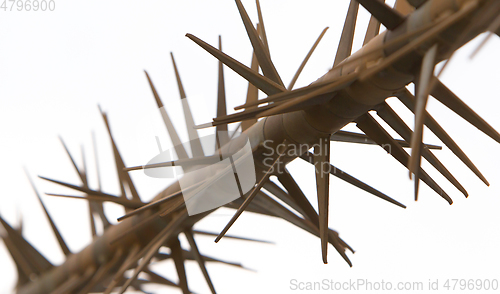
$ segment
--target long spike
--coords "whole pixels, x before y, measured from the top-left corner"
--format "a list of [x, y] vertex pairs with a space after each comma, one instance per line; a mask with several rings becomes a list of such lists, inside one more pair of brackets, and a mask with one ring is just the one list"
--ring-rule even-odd
[[127, 184], [132, 195], [132, 199], [140, 202], [140, 198], [133, 182], [129, 174], [124, 171], [125, 165], [121, 155], [118, 149], [112, 134], [110, 126], [106, 113], [101, 111], [102, 116], [111, 142], [114, 155], [117, 172], [120, 184], [121, 192], [121, 198], [127, 198], [125, 193], [124, 184]]
[[[95, 207], [95, 202], [89, 199], [88, 203], [88, 208], [89, 218], [91, 230], [92, 237], [95, 237], [97, 234], [97, 230], [95, 221], [94, 217]], [[83, 145], [81, 145], [82, 163], [83, 166], [81, 172], [82, 177], [84, 181], [83, 185], [88, 188], [88, 180], [86, 162], [85, 156], [84, 149]]]
[[259, 192], [265, 183], [266, 183], [273, 172], [277, 163], [279, 163], [285, 151], [279, 153], [278, 157], [275, 159], [273, 163], [266, 172], [262, 179], [259, 182], [251, 191], [246, 198], [243, 203], [238, 209], [231, 219], [226, 225], [219, 235], [215, 240], [217, 243], [226, 233], [233, 224]]
[[[103, 115], [105, 121], [111, 143], [115, 157], [116, 169], [117, 169], [118, 177], [120, 180], [121, 187], [123, 188], [123, 184], [126, 183], [132, 195], [132, 200], [140, 202], [141, 200], [130, 175], [124, 171], [125, 167], [125, 163], [115, 142], [111, 133], [111, 129], [106, 115]], [[121, 191], [123, 192], [122, 197], [126, 197], [125, 191]]]
[[[227, 235], [227, 233], [224, 237], [227, 239], [233, 239], [237, 240], [246, 241], [256, 242], [263, 243], [274, 244], [273, 242], [262, 240], [250, 238], [236, 236], [232, 235]], [[193, 233], [197, 235], [213, 236], [214, 237], [218, 236], [218, 233], [215, 233], [197, 230], [193, 230]]]
[[349, 259], [345, 253], [346, 249], [354, 253], [354, 250], [345, 242], [340, 238], [338, 232], [331, 230], [329, 230], [328, 239], [330, 244], [332, 244], [337, 251], [348, 265], [351, 267], [353, 266], [351, 261]]
[[496, 141], [500, 143], [500, 134], [483, 119], [477, 114], [469, 107], [448, 88], [440, 81], [436, 81], [434, 86], [430, 93], [434, 97], [438, 100], [474, 126]]
[[[95, 132], [92, 132], [92, 142], [93, 146], [95, 163], [97, 178], [97, 191], [101, 191], [102, 187], [101, 177], [100, 172], [100, 166], [98, 156], [97, 145], [96, 141]], [[111, 225], [109, 221], [105, 215], [104, 212], [102, 203], [96, 202], [95, 201], [92, 205], [99, 216], [103, 225], [104, 229], [108, 228]]]
[[72, 163], [73, 166], [83, 184], [85, 184], [86, 183], [83, 175], [80, 169], [76, 163], [68, 148], [63, 139], [60, 135], [59, 138], [59, 139], [65, 150]]
[[82, 144], [80, 150], [81, 148], [82, 163], [81, 174], [83, 179], [83, 183], [85, 186], [89, 186], [88, 185], [87, 168], [85, 154], [84, 147]]
[[487, 43], [495, 32], [498, 34], [500, 31], [500, 16], [499, 16], [495, 18], [495, 19], [490, 25], [487, 30], [488, 32], [486, 36], [483, 40], [478, 46], [471, 54], [469, 58], [473, 59]]
[[[225, 84], [223, 68], [223, 64], [220, 60], [218, 63], [218, 76], [217, 111], [217, 117], [227, 116], [227, 107], [225, 89]], [[221, 147], [229, 141], [227, 124], [223, 124], [216, 126], [216, 132], [215, 130], [216, 138], [216, 144], [215, 148], [216, 150]], [[222, 51], [222, 44], [221, 37], [219, 34], [219, 50]]]
[[309, 201], [301, 189], [286, 168], [282, 172], [277, 175], [279, 182], [283, 185], [290, 195], [299, 206], [303, 209], [305, 213], [305, 217], [318, 227], [319, 225], [319, 220], [318, 215]]
[[259, 23], [258, 24], [259, 27], [258, 30], [257, 30], [260, 36], [265, 49], [268, 55], [269, 56], [270, 56], [270, 52], [265, 27], [261, 9], [260, 2], [259, 0], [256, 0], [256, 4], [258, 16]]
[[205, 261], [199, 250], [193, 235], [193, 233], [192, 229], [187, 229], [189, 230], [184, 231], [184, 233], [190, 245], [191, 249], [195, 256], [195, 258], [201, 270], [208, 285], [210, 289], [212, 294], [216, 294], [216, 292], [213, 284], [206, 268]]
[[[279, 204], [280, 211], [274, 210], [274, 213], [276, 213], [288, 221], [319, 237], [319, 218], [318, 214], [286, 168], [284, 168], [282, 172], [277, 174], [278, 179], [283, 185], [290, 195], [304, 210], [306, 214], [306, 219], [315, 227], [312, 229], [308, 226], [304, 226], [308, 222], [298, 223], [295, 219], [295, 215], [291, 216], [287, 216], [284, 212], [289, 212], [280, 205]], [[333, 234], [334, 231], [329, 230], [328, 240], [335, 248], [348, 264], [352, 267], [352, 264], [344, 252], [344, 248], [348, 248], [352, 252], [354, 251], [344, 242], [339, 238], [337, 233]], [[275, 201], [266, 196], [263, 200], [267, 200], [264, 207], [270, 207], [267, 203], [275, 205]], [[258, 196], [255, 200], [259, 200]]]
[[179, 280], [179, 285], [182, 290], [184, 294], [190, 294], [191, 292], [189, 291], [186, 273], [184, 262], [183, 249], [182, 251], [181, 245], [178, 238], [171, 238], [173, 239], [169, 242], [169, 246], [171, 249], [171, 254], [175, 265]]
[[[225, 89], [225, 84], [223, 67], [223, 63], [219, 60], [218, 65], [218, 87], [217, 110], [217, 117], [227, 116], [227, 107]], [[228, 134], [228, 129], [226, 124], [216, 126], [216, 135], [221, 146], [222, 146], [229, 141]], [[221, 37], [219, 34], [219, 50], [222, 51], [222, 44]]]
[[333, 66], [337, 65], [346, 58], [351, 55], [356, 24], [357, 16], [359, 8], [359, 4], [357, 0], [351, 0], [346, 17], [344, 24], [340, 41], [337, 50]]
[[[352, 143], [365, 144], [372, 145], [377, 143], [364, 134], [352, 132], [347, 131], [339, 130], [331, 136], [330, 140], [336, 142], [343, 142]], [[407, 141], [398, 139], [394, 139], [397, 143], [403, 147], [410, 147], [410, 145]], [[425, 147], [432, 149], [442, 150], [442, 147], [440, 146], [429, 144], [424, 144]]]
[[[273, 108], [279, 105], [284, 104], [279, 102], [278, 103], [274, 103], [260, 107], [250, 108], [241, 112], [231, 114], [224, 117], [218, 118], [214, 118], [212, 123], [210, 123], [210, 126], [216, 126], [222, 124], [226, 124], [239, 122], [243, 122], [247, 120], [255, 118], [265, 111]], [[209, 127], [209, 125], [202, 125], [197, 127], [199, 128]], [[288, 112], [288, 109], [284, 110]]]
[[367, 10], [379, 21], [390, 30], [394, 29], [401, 24], [404, 20], [404, 16], [399, 12], [386, 5], [384, 2], [376, 0], [356, 0]]
[[[251, 83], [248, 83], [247, 94], [246, 99], [246, 103], [254, 103], [259, 100], [258, 99], [258, 88]], [[242, 121], [241, 126], [243, 131], [247, 129], [252, 125], [257, 122], [257, 118], [253, 118], [251, 119]], [[252, 53], [251, 65], [251, 69], [258, 73], [259, 69], [259, 64], [257, 58], [256, 59], [255, 53]], [[250, 110], [258, 108], [256, 107], [252, 107], [252, 106], [247, 109]], [[257, 27], [260, 28], [259, 24], [257, 24]]]
[[[256, 205], [255, 203], [251, 202], [247, 208], [246, 207], [246, 211], [251, 212], [262, 215], [274, 217], [276, 216], [269, 211], [269, 210], [264, 207]], [[237, 210], [243, 203], [244, 199], [240, 197], [232, 202], [228, 203], [223, 207], [225, 207]], [[219, 235], [217, 234], [214, 236], [216, 237]]]
[[[430, 114], [426, 112], [425, 121], [426, 126], [457, 156], [470, 170], [488, 186], [490, 184], [478, 169], [461, 149], [447, 133], [435, 120]], [[402, 91], [395, 94], [403, 104], [410, 110], [414, 113], [414, 97], [406, 88]]]
[[[216, 262], [238, 267], [245, 269], [240, 263], [237, 263], [229, 262], [214, 258], [210, 257], [204, 255], [203, 257], [206, 263], [207, 262]], [[163, 260], [170, 259], [172, 255], [163, 253], [158, 253], [154, 256], [159, 260]], [[195, 260], [195, 259], [191, 251], [183, 250], [183, 253], [186, 260]], [[217, 235], [216, 233], [215, 236]]]
[[193, 116], [185, 93], [175, 61], [174, 57], [172, 52], [170, 53], [173, 65], [178, 86], [185, 118], [191, 149], [194, 157], [200, 156], [204, 156], [203, 149], [197, 131], [194, 127], [195, 125]]
[[315, 146], [314, 151], [314, 157], [313, 155], [315, 169], [319, 216], [319, 227], [321, 242], [322, 255], [323, 263], [327, 263], [328, 228], [329, 204], [329, 172], [325, 173], [323, 169], [326, 166], [330, 167], [330, 139], [328, 138], [320, 139], [319, 146]]
[[97, 145], [97, 143], [94, 130], [93, 132], [92, 130], [92, 140], [94, 155], [96, 169], [97, 179], [97, 189], [99, 192], [102, 188], [102, 185], [100, 171], [100, 166], [98, 158]]
[[184, 88], [180, 78], [180, 75], [178, 71], [174, 57], [172, 52], [170, 52], [170, 54], [173, 66], [176, 79], [178, 87], [179, 93], [181, 99], [184, 99], [188, 96], [186, 96]]
[[33, 277], [37, 275], [36, 270], [33, 265], [29, 261], [27, 256], [24, 255], [20, 248], [16, 246], [8, 236], [0, 235], [16, 266], [18, 273], [18, 285], [22, 285], [31, 281], [30, 277]]
[[196, 37], [190, 34], [185, 35], [192, 40], [209, 53], [221, 61], [227, 66], [268, 95], [270, 95], [286, 91], [286, 89], [281, 85], [268, 78], [257, 73], [246, 66], [218, 50], [212, 46], [208, 44]]
[[54, 267], [46, 258], [27, 241], [0, 216], [0, 223], [4, 228], [8, 235], [9, 240], [11, 241], [16, 248], [18, 248], [22, 255], [26, 257], [26, 261], [30, 264], [31, 268], [38, 274], [43, 273]]
[[140, 201], [134, 200], [124, 199], [121, 197], [97, 191], [84, 187], [82, 187], [74, 185], [64, 182], [48, 178], [47, 177], [39, 176], [39, 178], [67, 187], [74, 190], [82, 192], [88, 194], [88, 196], [92, 196], [101, 197], [100, 200], [101, 201], [105, 199], [121, 199], [117, 201], [120, 201], [134, 203], [138, 205], [145, 204]]
[[[338, 168], [330, 164], [329, 168], [329, 173], [334, 176], [338, 177], [338, 178], [347, 182], [363, 190], [380, 198], [398, 206], [406, 209], [406, 206], [397, 201], [383, 193], [379, 191], [365, 183], [352, 176]], [[300, 156], [300, 158], [314, 165], [314, 156], [311, 152], [306, 152]]]
[[155, 87], [146, 70], [145, 72], [146, 76], [149, 84], [159, 109], [171, 140], [177, 155], [179, 159], [189, 158], [189, 157], [179, 137], [177, 132], [170, 119]]
[[306, 218], [306, 215], [304, 211], [294, 200], [287, 192], [283, 190], [271, 180], [268, 180], [263, 186], [263, 188], [276, 197], [298, 212]]
[[149, 203], [135, 210], [130, 212], [119, 218], [118, 217], [118, 221], [120, 221], [144, 211], [147, 210], [154, 208], [161, 204], [171, 200], [173, 198], [181, 195], [183, 191], [180, 191], [173, 193], [155, 201]]
[[[359, 128], [382, 147], [389, 145], [391, 149], [390, 154], [403, 165], [407, 167], [409, 160], [409, 156], [403, 149], [400, 145], [396, 143], [393, 139], [378, 123], [372, 116], [367, 113], [358, 118], [356, 121], [358, 128]], [[421, 168], [420, 167], [419, 175], [421, 180], [423, 181], [439, 195], [446, 200], [449, 204], [453, 203], [451, 199], [437, 183]]]
[[411, 155], [408, 167], [410, 174], [410, 179], [412, 173], [416, 175], [415, 180], [415, 201], [418, 197], [418, 186], [419, 178], [418, 173], [420, 168], [421, 158], [421, 150], [425, 115], [425, 111], [430, 89], [429, 87], [431, 82], [434, 77], [434, 73], [435, 61], [439, 45], [435, 44], [425, 53], [419, 75], [418, 81], [415, 85], [416, 89], [415, 122], [414, 129], [410, 143], [411, 147]]
[[260, 191], [254, 199], [252, 203], [255, 203], [256, 205], [266, 209], [275, 217], [279, 217], [319, 237], [319, 232], [317, 226], [308, 220], [301, 218], [277, 202], [266, 194], [261, 192]]
[[292, 90], [297, 80], [308, 61], [318, 45], [321, 40], [325, 34], [329, 27], [326, 27], [321, 33], [309, 51], [299, 67], [296, 72], [287, 88], [289, 91]]
[[249, 38], [251, 42], [255, 54], [258, 60], [263, 73], [267, 77], [279, 85], [283, 87], [283, 83], [277, 71], [268, 54], [266, 49], [252, 23], [249, 17], [240, 0], [236, 0], [236, 4], [243, 22]]
[[[402, 137], [406, 140], [410, 142], [412, 135], [412, 131], [397, 114], [388, 104], [384, 102], [377, 107], [377, 114], [393, 129]], [[448, 170], [430, 151], [425, 145], [422, 148], [422, 155], [444, 176], [459, 190], [467, 197], [468, 195], [467, 191], [464, 188]]]
[[25, 168], [25, 173], [35, 194], [37, 197], [43, 209], [51, 227], [54, 234], [64, 254], [67, 256], [71, 254], [71, 252], [68, 247], [61, 235], [50, 215], [47, 210], [35, 185], [30, 176], [27, 170]]
[[164, 167], [172, 167], [177, 166], [187, 168], [197, 165], [205, 165], [212, 164], [216, 163], [220, 161], [220, 157], [217, 155], [210, 155], [212, 156], [207, 156], [192, 158], [182, 159], [162, 162], [144, 165], [140, 166], [136, 166], [128, 167], [124, 168], [124, 171], [133, 171], [138, 170], [155, 168]]
[[79, 196], [63, 194], [46, 193], [46, 195], [51, 196], [62, 197], [66, 198], [81, 199], [89, 201], [107, 201], [115, 203], [123, 206], [128, 209], [135, 209], [139, 208], [145, 204], [141, 202], [137, 202], [133, 200], [124, 199], [120, 197], [114, 197], [112, 198], [108, 197], [104, 197], [100, 195], [93, 195]]
[[97, 213], [102, 223], [104, 229], [107, 229], [111, 224], [104, 213], [104, 211], [102, 203], [97, 201], [92, 201], [93, 211]]

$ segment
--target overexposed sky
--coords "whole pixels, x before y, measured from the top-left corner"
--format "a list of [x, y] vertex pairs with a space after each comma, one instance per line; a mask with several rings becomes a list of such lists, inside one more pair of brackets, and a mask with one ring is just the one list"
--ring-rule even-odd
[[[218, 34], [222, 35], [223, 51], [245, 64], [249, 64], [252, 50], [234, 1], [56, 1], [55, 11], [0, 11], [0, 162], [3, 167], [0, 172], [0, 214], [12, 224], [17, 224], [22, 215], [25, 237], [56, 265], [64, 260], [48, 224], [23, 172], [24, 165], [34, 177], [41, 175], [77, 184], [78, 178], [58, 139], [60, 134], [81, 166], [80, 145], [84, 146], [91, 186], [97, 186], [91, 131], [95, 131], [104, 192], [119, 193], [108, 137], [97, 108], [98, 104], [107, 112], [118, 147], [128, 166], [142, 165], [158, 153], [155, 136], [159, 136], [164, 146], [170, 145], [143, 71], [148, 71], [182, 139], [188, 139], [169, 52], [173, 52], [197, 124], [207, 123], [215, 114], [217, 87], [217, 61], [183, 35], [191, 33], [216, 47]], [[327, 265], [322, 265], [319, 239], [281, 220], [244, 214], [230, 230], [231, 234], [273, 241], [274, 245], [226, 240], [214, 244], [211, 238], [198, 237], [200, 250], [207, 255], [241, 263], [254, 272], [214, 264], [207, 266], [218, 293], [316, 293], [290, 290], [291, 280], [317, 282], [327, 278], [341, 282], [362, 279], [373, 282], [424, 282], [439, 280], [442, 286], [447, 279], [492, 279], [500, 277], [500, 172], [500, 145], [431, 98], [428, 109], [490, 181], [491, 186], [487, 187], [445, 147], [435, 153], [470, 193], [468, 200], [432, 168], [427, 170], [455, 201], [451, 207], [422, 183], [419, 202], [413, 202], [413, 186], [405, 169], [379, 147], [341, 143], [332, 143], [332, 163], [408, 206], [403, 210], [365, 193], [335, 178], [331, 179], [330, 227], [358, 252], [349, 255], [355, 267], [349, 268], [330, 245]], [[298, 80], [296, 87], [305, 86], [331, 69], [349, 1], [307, 1], [261, 0], [272, 58], [286, 85], [319, 34], [326, 26], [330, 28]], [[499, 38], [495, 36], [474, 60], [467, 57], [481, 40], [481, 36], [458, 52], [442, 77], [443, 82], [495, 128], [500, 129], [498, 82], [500, 78]], [[43, 199], [72, 251], [78, 252], [91, 241], [85, 202], [77, 200], [53, 198], [44, 195]], [[225, 67], [228, 109], [244, 103], [248, 83]], [[316, 198], [313, 167], [295, 161], [289, 168], [313, 204]], [[4, 246], [0, 242], [0, 293], [9, 293], [15, 284], [15, 268]], [[143, 199], [148, 200], [168, 185], [168, 181], [152, 179], [139, 171], [131, 173]], [[219, 210], [197, 226], [218, 233], [232, 216], [232, 210]], [[189, 286], [195, 293], [210, 293], [195, 263], [187, 264]], [[360, 7], [354, 51], [361, 46], [369, 15]], [[78, 193], [35, 179], [40, 192]], [[413, 116], [394, 98], [389, 100], [411, 127]], [[123, 209], [107, 204], [109, 219], [115, 219], [123, 214]], [[257, 21], [254, 1], [242, 1], [252, 20]], [[171, 263], [160, 271], [173, 280], [177, 279]], [[424, 141], [434, 144], [441, 144], [427, 129]]]

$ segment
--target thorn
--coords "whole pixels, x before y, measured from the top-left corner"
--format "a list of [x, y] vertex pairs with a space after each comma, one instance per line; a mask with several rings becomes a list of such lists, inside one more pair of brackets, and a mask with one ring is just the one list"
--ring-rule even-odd
[[147, 72], [145, 71], [148, 82], [152, 91], [154, 97], [156, 101], [161, 114], [168, 133], [173, 144], [177, 155], [181, 159], [189, 157], [179, 137], [177, 132], [174, 127], [171, 120], [166, 111], [165, 107], [163, 105], [155, 87]]
[[199, 251], [198, 247], [194, 238], [192, 229], [191, 228], [185, 231], [184, 232], [184, 236], [185, 235], [190, 245], [191, 249], [195, 256], [195, 258], [199, 266], [212, 293], [212, 294], [216, 294], [216, 292], [213, 284], [211, 280], [205, 265], [205, 261], [203, 257]]
[[[391, 156], [400, 162], [403, 166], [407, 167], [409, 160], [409, 155], [405, 152], [401, 146], [394, 141], [394, 140], [376, 120], [369, 114], [365, 113], [356, 120], [357, 125], [362, 131], [376, 142], [382, 147], [389, 142], [391, 149]], [[443, 198], [450, 204], [452, 204], [452, 200], [436, 182], [420, 167], [419, 174], [420, 178], [431, 188], [439, 195]]]
[[[227, 107], [225, 91], [225, 86], [224, 75], [223, 64], [220, 60], [218, 63], [218, 80], [217, 103], [217, 111], [216, 116], [218, 117], [227, 116]], [[216, 126], [215, 132], [217, 141], [216, 143], [215, 150], [219, 149], [222, 146], [229, 141], [227, 125], [224, 124]], [[219, 49], [222, 53], [222, 44], [221, 37], [219, 34]], [[216, 145], [219, 144], [219, 146]]]
[[[326, 27], [321, 33], [311, 48], [294, 75], [287, 89], [291, 91], [302, 71], [310, 58], [315, 50], [319, 43], [322, 39], [329, 27]], [[247, 103], [249, 102], [248, 100]]]
[[[398, 206], [405, 209], [406, 206], [397, 201], [392, 198], [361, 181], [347, 173], [337, 167], [330, 164], [330, 174], [337, 177], [342, 180], [346, 182], [371, 194]], [[300, 156], [300, 158], [311, 164], [314, 164], [313, 153], [307, 152]]]
[[[418, 171], [420, 167], [421, 157], [421, 150], [423, 134], [424, 120], [425, 120], [426, 106], [429, 94], [431, 90], [429, 87], [434, 75], [435, 60], [439, 46], [435, 43], [425, 54], [422, 62], [422, 66], [420, 71], [420, 75], [416, 84], [416, 91], [415, 122], [414, 131], [412, 135], [410, 144], [411, 146], [411, 155], [408, 167], [411, 179], [411, 172], [418, 176]], [[418, 189], [418, 180], [415, 185]]]
[[[427, 127], [455, 154], [469, 169], [475, 173], [477, 177], [481, 179], [489, 187], [489, 183], [486, 179], [482, 174], [467, 156], [453, 140], [442, 127], [438, 124], [430, 114], [426, 112], [425, 121]], [[397, 93], [396, 95], [403, 104], [410, 110], [414, 113], [414, 97], [406, 88], [402, 91]]]
[[483, 40], [477, 48], [473, 51], [469, 57], [470, 60], [472, 60], [486, 44], [491, 38], [493, 36], [494, 32], [498, 30], [500, 27], [500, 16], [499, 16], [495, 18], [495, 19], [490, 25], [487, 30], [488, 31], [489, 31]]
[[[266, 172], [263, 178], [259, 182], [251, 191], [249, 195], [246, 198], [243, 203], [238, 209], [231, 219], [220, 233], [215, 240], [216, 243], [220, 241], [220, 240], [234, 223], [255, 197], [269, 178], [273, 172], [277, 163], [279, 163], [282, 157], [286, 153], [286, 148], [284, 151], [279, 153], [278, 157], [275, 159], [273, 163]], [[287, 143], [285, 141], [283, 144]]]
[[358, 14], [359, 4], [357, 0], [351, 0], [345, 20], [340, 40], [337, 50], [333, 66], [335, 67], [337, 65], [342, 61], [351, 55], [352, 48], [357, 17]]
[[263, 76], [244, 65], [215, 48], [194, 36], [190, 34], [185, 35], [227, 66], [268, 95], [270, 95], [286, 91], [284, 87], [265, 76]]
[[195, 125], [193, 116], [185, 93], [175, 61], [174, 57], [172, 52], [170, 53], [173, 65], [178, 86], [181, 100], [184, 113], [185, 121], [188, 133], [189, 139], [190, 140], [189, 144], [191, 148], [193, 156], [195, 157], [204, 155], [203, 149], [197, 131], [194, 127]]
[[435, 81], [434, 86], [430, 93], [434, 97], [461, 117], [480, 130], [494, 140], [500, 143], [500, 134], [492, 127], [481, 117], [470, 108], [465, 103], [440, 81]]
[[[253, 103], [257, 101], [258, 101], [258, 88], [253, 85], [252, 83], [248, 83], [247, 94], [246, 99], [246, 103]], [[243, 131], [249, 128], [258, 121], [257, 120], [256, 118], [252, 118], [247, 120], [242, 121], [241, 126]], [[259, 72], [259, 63], [256, 56], [255, 57], [255, 52], [252, 53], [251, 64], [251, 69], [257, 73]], [[251, 107], [247, 109], [244, 110], [254, 110], [258, 107]], [[257, 24], [257, 30], [261, 29], [260, 28], [259, 24]]]
[[54, 234], [59, 244], [61, 249], [65, 255], [66, 256], [70, 255], [72, 253], [71, 252], [68, 247], [61, 235], [50, 215], [47, 210], [35, 185], [28, 172], [26, 168], [24, 170], [29, 182], [43, 209], [51, 227]]
[[265, 77], [267, 77], [282, 87], [283, 87], [283, 83], [280, 77], [265, 48], [263, 43], [254, 27], [245, 9], [240, 0], [236, 0], [236, 4], [243, 22], [249, 38], [260, 66]]
[[316, 184], [318, 201], [319, 215], [319, 228], [321, 243], [323, 264], [327, 264], [328, 226], [329, 202], [329, 170], [325, 173], [324, 167], [326, 166], [330, 167], [330, 136], [320, 139], [319, 145], [314, 147], [314, 153], [313, 157], [316, 176]]

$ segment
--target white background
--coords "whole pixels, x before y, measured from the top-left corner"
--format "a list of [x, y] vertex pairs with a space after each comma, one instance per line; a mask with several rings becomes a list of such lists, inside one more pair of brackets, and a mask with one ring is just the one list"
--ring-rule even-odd
[[[191, 33], [216, 47], [218, 34], [222, 35], [224, 52], [246, 64], [250, 63], [251, 47], [233, 1], [57, 1], [54, 12], [0, 11], [0, 188], [0, 213], [10, 224], [17, 225], [22, 217], [25, 237], [55, 264], [63, 263], [64, 258], [22, 170], [25, 165], [33, 176], [42, 175], [77, 184], [79, 180], [57, 137], [61, 135], [81, 166], [80, 144], [85, 147], [91, 187], [97, 185], [90, 131], [96, 133], [104, 192], [119, 193], [108, 137], [97, 109], [97, 103], [108, 113], [113, 133], [126, 164], [130, 166], [143, 164], [158, 152], [154, 135], [160, 136], [163, 146], [169, 144], [143, 70], [148, 70], [183, 140], [188, 139], [169, 52], [174, 52], [196, 123], [207, 123], [216, 113], [217, 61], [183, 35]], [[274, 241], [274, 245], [226, 240], [214, 245], [211, 238], [198, 237], [200, 250], [207, 255], [241, 263], [255, 272], [214, 264], [207, 265], [218, 293], [292, 293], [290, 280], [307, 281], [366, 279], [373, 282], [423, 282], [425, 290], [429, 280], [439, 279], [441, 287], [447, 279], [491, 279], [500, 277], [499, 151], [498, 144], [431, 98], [429, 110], [469, 156], [491, 183], [489, 189], [445, 147], [436, 153], [470, 193], [467, 200], [430, 167], [429, 172], [452, 197], [455, 202], [451, 207], [422, 183], [419, 202], [413, 202], [413, 187], [404, 168], [379, 147], [338, 143], [332, 144], [332, 163], [407, 205], [406, 210], [396, 207], [335, 179], [331, 181], [330, 226], [358, 252], [349, 255], [354, 264], [353, 269], [347, 266], [333, 248], [329, 247], [328, 266], [321, 263], [320, 240], [281, 220], [249, 214], [243, 215], [231, 229], [231, 234]], [[329, 26], [329, 30], [295, 86], [305, 86], [322, 75], [331, 67], [349, 1], [261, 1], [272, 58], [286, 85], [323, 28]], [[495, 36], [473, 61], [467, 57], [480, 41], [480, 37], [460, 50], [442, 77], [442, 81], [494, 127], [500, 129], [498, 90], [500, 60], [498, 56], [499, 39]], [[43, 195], [43, 199], [72, 251], [77, 253], [90, 242], [91, 238], [85, 202], [77, 200], [54, 198]], [[247, 86], [244, 80], [225, 68], [228, 110], [244, 102]], [[15, 285], [15, 268], [4, 246], [0, 243], [0, 293], [10, 293]], [[288, 167], [315, 206], [315, 194], [313, 168], [303, 163], [294, 163]], [[148, 200], [168, 185], [168, 181], [153, 180], [144, 176], [142, 172], [132, 172], [133, 178], [143, 199]], [[234, 211], [220, 210], [197, 227], [219, 233]], [[187, 264], [189, 287], [196, 293], [209, 293], [208, 289], [194, 261]], [[360, 48], [369, 15], [360, 7], [354, 51]], [[35, 179], [40, 191], [73, 194], [78, 193]], [[412, 127], [412, 115], [393, 98], [389, 100]], [[110, 220], [123, 215], [123, 209], [106, 204]], [[257, 18], [254, 1], [243, 1], [251, 17], [256, 23]], [[173, 280], [177, 279], [171, 263], [160, 271]], [[442, 144], [427, 130], [424, 141], [435, 144]]]

